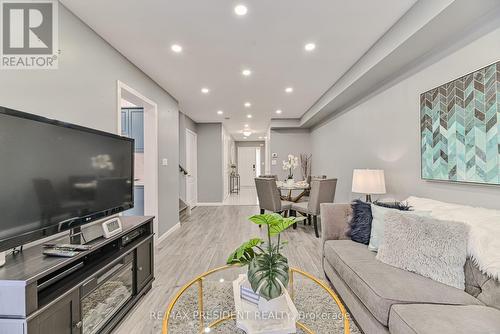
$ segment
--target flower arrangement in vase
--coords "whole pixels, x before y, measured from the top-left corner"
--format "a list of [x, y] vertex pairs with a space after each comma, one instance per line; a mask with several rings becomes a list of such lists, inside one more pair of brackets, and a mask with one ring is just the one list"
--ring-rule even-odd
[[248, 265], [247, 277], [253, 291], [268, 301], [282, 296], [287, 288], [289, 281], [289, 267], [287, 258], [280, 253], [286, 242], [281, 242], [280, 233], [299, 221], [303, 220], [303, 217], [297, 218], [295, 217], [285, 218], [275, 212], [271, 214], [266, 214], [254, 215], [248, 219], [255, 224], [267, 226], [267, 242], [259, 238], [254, 238], [244, 243], [232, 253], [227, 260], [227, 264]]
[[288, 159], [283, 161], [283, 170], [288, 171], [287, 182], [288, 183], [292, 184], [294, 183], [293, 170], [296, 169], [299, 165], [299, 158], [289, 153], [288, 158]]

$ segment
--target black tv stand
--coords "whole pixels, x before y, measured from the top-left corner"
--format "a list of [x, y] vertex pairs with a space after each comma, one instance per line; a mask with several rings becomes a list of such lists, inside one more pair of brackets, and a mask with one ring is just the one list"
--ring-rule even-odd
[[[43, 245], [27, 248], [21, 253], [9, 255], [5, 266], [0, 269], [0, 333], [19, 334], [62, 334], [109, 333], [120, 321], [140, 298], [150, 290], [154, 277], [154, 248], [153, 217], [121, 217], [123, 229], [121, 233], [108, 239], [100, 238], [88, 243], [90, 249], [70, 258], [47, 257], [42, 255]], [[69, 244], [69, 236], [52, 242]]]

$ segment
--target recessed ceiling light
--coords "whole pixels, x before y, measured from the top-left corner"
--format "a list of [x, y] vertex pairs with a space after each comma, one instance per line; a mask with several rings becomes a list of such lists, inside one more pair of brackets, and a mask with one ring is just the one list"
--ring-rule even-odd
[[243, 139], [247, 139], [247, 137], [243, 137]]
[[205, 87], [201, 89], [201, 91], [203, 94], [207, 94], [211, 91], [207, 88]]
[[171, 47], [171, 50], [176, 53], [178, 53], [182, 52], [183, 49], [182, 46], [181, 46], [177, 44], [173, 44]]
[[250, 102], [246, 102], [245, 101], [244, 106], [248, 108], [251, 107], [251, 103]]
[[286, 93], [292, 93], [294, 89], [292, 88], [294, 87], [287, 87], [285, 90]]
[[222, 115], [223, 113], [223, 111], [222, 110], [218, 110], [217, 113], [218, 115]]
[[277, 111], [276, 109], [276, 114], [281, 114], [282, 112], [282, 110], [278, 109]]
[[240, 5], [235, 6], [234, 11], [238, 16], [243, 16], [247, 14], [248, 10], [248, 8], [244, 5], [240, 4]]
[[305, 50], [309, 52], [314, 50], [316, 48], [316, 44], [312, 43], [307, 43], [304, 47]]
[[246, 76], [250, 76], [252, 73], [253, 72], [249, 69], [245, 69], [242, 71], [242, 75]]
[[248, 113], [247, 118], [251, 119], [253, 117], [250, 113], [249, 115]]
[[243, 131], [243, 135], [246, 137], [248, 137], [253, 133], [250, 131]]
[[246, 128], [250, 126], [247, 124], [245, 124], [244, 127], [246, 127]]

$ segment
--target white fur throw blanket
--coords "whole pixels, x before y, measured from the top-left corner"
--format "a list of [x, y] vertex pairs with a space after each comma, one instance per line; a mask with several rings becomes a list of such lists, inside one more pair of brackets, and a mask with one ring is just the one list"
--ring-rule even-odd
[[431, 211], [431, 217], [441, 220], [464, 222], [470, 229], [467, 246], [467, 254], [479, 268], [485, 274], [496, 279], [500, 279], [500, 211], [442, 202], [429, 199], [415, 197], [411, 196], [406, 200], [413, 210], [426, 211]]

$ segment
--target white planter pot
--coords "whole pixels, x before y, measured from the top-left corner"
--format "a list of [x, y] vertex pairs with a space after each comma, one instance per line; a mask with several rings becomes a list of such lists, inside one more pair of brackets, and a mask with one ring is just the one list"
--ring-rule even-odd
[[287, 180], [286, 182], [288, 186], [291, 186], [295, 184], [295, 180], [293, 179], [287, 179]]

